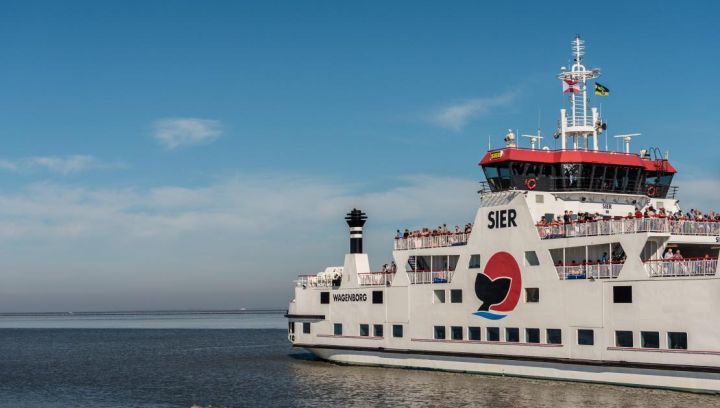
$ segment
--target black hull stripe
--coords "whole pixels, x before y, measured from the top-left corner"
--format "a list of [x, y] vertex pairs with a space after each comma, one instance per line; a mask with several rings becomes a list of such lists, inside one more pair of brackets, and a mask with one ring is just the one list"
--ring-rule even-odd
[[600, 361], [560, 358], [510, 355], [500, 354], [490, 354], [458, 352], [419, 350], [392, 349], [373, 347], [339, 346], [329, 345], [293, 344], [294, 347], [360, 351], [393, 354], [438, 356], [504, 360], [568, 364], [604, 367], [630, 368], [673, 371], [697, 372], [712, 373], [720, 373], [720, 367], [679, 365], [615, 361]]

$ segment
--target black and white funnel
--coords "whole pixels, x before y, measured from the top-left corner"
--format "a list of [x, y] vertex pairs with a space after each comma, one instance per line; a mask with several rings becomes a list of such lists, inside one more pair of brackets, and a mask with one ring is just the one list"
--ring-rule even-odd
[[345, 218], [350, 230], [350, 254], [356, 254], [363, 253], [363, 226], [367, 219], [366, 214], [360, 210], [354, 208]]

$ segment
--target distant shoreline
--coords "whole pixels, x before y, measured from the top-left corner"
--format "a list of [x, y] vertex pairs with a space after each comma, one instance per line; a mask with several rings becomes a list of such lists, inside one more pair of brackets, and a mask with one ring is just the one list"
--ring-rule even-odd
[[146, 311], [142, 310], [134, 311], [88, 311], [50, 312], [0, 312], [0, 317], [56, 317], [79, 316], [132, 316], [155, 315], [198, 315], [221, 314], [233, 315], [256, 314], [283, 314], [287, 311], [283, 309], [227, 309], [223, 310], [150, 310]]

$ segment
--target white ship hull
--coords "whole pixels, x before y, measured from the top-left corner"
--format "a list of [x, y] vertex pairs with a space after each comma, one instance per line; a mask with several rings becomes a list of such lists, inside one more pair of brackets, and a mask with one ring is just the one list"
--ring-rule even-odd
[[577, 381], [618, 385], [657, 388], [720, 394], [720, 372], [685, 371], [678, 369], [664, 369], [635, 367], [628, 365], [622, 366], [589, 362], [582, 364], [568, 362], [564, 363], [541, 361], [530, 361], [519, 359], [505, 359], [470, 356], [435, 355], [416, 351], [397, 351], [359, 350], [307, 347], [308, 350], [321, 359], [342, 364], [439, 370], [446, 371], [567, 381]]

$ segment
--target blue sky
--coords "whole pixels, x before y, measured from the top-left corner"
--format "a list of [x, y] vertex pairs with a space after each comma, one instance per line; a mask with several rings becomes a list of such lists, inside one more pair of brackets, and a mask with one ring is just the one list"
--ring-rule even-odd
[[587, 65], [603, 69], [602, 83], [611, 89], [611, 96], [601, 99], [610, 134], [642, 132], [633, 147], [657, 146], [672, 153], [684, 206], [715, 207], [720, 200], [717, 132], [710, 126], [717, 116], [718, 7], [714, 2], [658, 4], [651, 2], [607, 2], [583, 13], [569, 10], [562, 2], [319, 2], [203, 2], [195, 1], [49, 2], [4, 2], [0, 23], [0, 265], [0, 311], [283, 306], [290, 297], [291, 277], [341, 262], [347, 246], [343, 212], [359, 205], [370, 213], [367, 248], [374, 266], [389, 261], [390, 236], [396, 227], [471, 222], [478, 199], [474, 192], [481, 175], [477, 166], [491, 135], [496, 147], [507, 128], [534, 131], [539, 119], [544, 134], [552, 134], [563, 99], [556, 72], [570, 61], [569, 43], [577, 32], [587, 41]]

